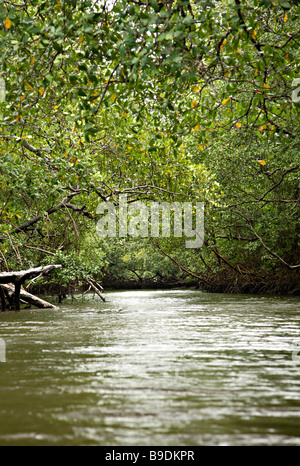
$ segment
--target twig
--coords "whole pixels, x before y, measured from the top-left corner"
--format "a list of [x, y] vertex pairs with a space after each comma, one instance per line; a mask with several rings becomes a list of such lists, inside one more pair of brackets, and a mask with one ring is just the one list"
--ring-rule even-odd
[[43, 273], [40, 274], [36, 277], [31, 280], [26, 286], [25, 288], [28, 290], [33, 282], [35, 281], [42, 276], [43, 276]]
[[151, 242], [167, 257], [179, 268], [188, 274], [204, 282], [209, 285], [209, 282], [204, 278], [200, 276], [195, 274], [181, 265], [173, 258], [161, 248], [161, 246], [152, 239], [151, 238]]
[[3, 258], [8, 272], [10, 271], [9, 268], [8, 264], [4, 255], [0, 249], [0, 254], [1, 254]]
[[281, 179], [266, 192], [259, 200], [260, 201], [262, 201], [271, 191], [275, 189], [281, 184], [284, 179], [285, 175], [286, 175], [291, 172], [295, 170], [299, 169], [300, 165], [299, 164], [289, 169], [285, 170], [282, 174]]
[[25, 248], [37, 250], [44, 253], [55, 256], [57, 254], [40, 248], [27, 245], [23, 244], [22, 243], [22, 247], [26, 247]]
[[83, 277], [86, 282], [93, 288], [96, 294], [100, 297], [103, 302], [105, 302], [105, 298], [104, 297], [100, 292], [97, 286], [96, 287], [92, 280], [87, 277]]
[[11, 194], [9, 194], [5, 202], [1, 211], [0, 216], [1, 217], [4, 211], [11, 196]]
[[23, 267], [23, 264], [22, 259], [19, 252], [17, 247], [15, 247], [12, 241], [10, 234], [8, 232], [6, 233], [9, 238], [9, 239], [11, 246], [15, 253], [22, 267]]
[[111, 73], [109, 78], [107, 82], [103, 92], [100, 100], [95, 111], [94, 112], [95, 116], [97, 114], [99, 110], [104, 98], [110, 84], [112, 79], [115, 72], [119, 66], [119, 63], [118, 63]]
[[288, 268], [291, 270], [295, 269], [300, 268], [300, 264], [295, 265], [291, 265], [289, 264], [282, 258], [277, 254], [270, 249], [263, 241], [260, 236], [256, 233], [251, 224], [250, 222], [249, 225], [249, 226], [254, 235], [255, 235], [264, 248], [273, 256], [275, 257], [281, 262]]

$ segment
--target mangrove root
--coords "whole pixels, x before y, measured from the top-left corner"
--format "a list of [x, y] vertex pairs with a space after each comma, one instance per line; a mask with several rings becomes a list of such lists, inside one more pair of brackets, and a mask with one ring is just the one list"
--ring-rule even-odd
[[19, 311], [21, 306], [21, 302], [29, 304], [39, 308], [57, 308], [52, 304], [47, 302], [25, 291], [22, 286], [26, 280], [50, 273], [52, 270], [63, 267], [60, 265], [48, 265], [50, 266], [38, 267], [23, 271], [14, 272], [4, 272], [0, 273], [0, 294], [1, 310], [4, 311], [7, 309]]

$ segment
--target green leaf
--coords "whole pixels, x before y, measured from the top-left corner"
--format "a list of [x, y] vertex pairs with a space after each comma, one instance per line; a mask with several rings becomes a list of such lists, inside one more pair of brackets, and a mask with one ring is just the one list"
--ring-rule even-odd
[[69, 79], [70, 83], [73, 85], [75, 85], [78, 81], [78, 80], [77, 76], [71, 75], [70, 74]]
[[59, 52], [63, 52], [61, 51], [63, 50], [60, 44], [56, 42], [53, 42], [52, 45], [55, 50]]
[[160, 7], [158, 3], [156, 1], [152, 0], [150, 0], [150, 4], [153, 9], [157, 12], [161, 11], [160, 10]]

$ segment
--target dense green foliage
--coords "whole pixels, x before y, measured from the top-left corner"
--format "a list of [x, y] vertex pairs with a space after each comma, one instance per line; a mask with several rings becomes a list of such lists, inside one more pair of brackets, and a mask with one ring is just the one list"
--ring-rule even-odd
[[[0, 30], [1, 78], [6, 85], [5, 99], [0, 105], [1, 118], [0, 137], [0, 270], [15, 269], [55, 262], [63, 263], [65, 267], [55, 278], [59, 284], [80, 281], [81, 274], [93, 275], [106, 283], [150, 279], [158, 281], [202, 280], [207, 286], [227, 274], [229, 280], [248, 284], [268, 281], [268, 277], [285, 277], [289, 284], [284, 290], [296, 290], [300, 267], [299, 218], [299, 109], [297, 83], [299, 76], [300, 6], [297, 1], [241, 0], [194, 0], [136, 1], [16, 0], [2, 2], [0, 8]], [[133, 239], [129, 238], [99, 239], [96, 232], [97, 206], [102, 201], [118, 202], [119, 193], [127, 193], [129, 200], [200, 201], [205, 203], [205, 242], [201, 249], [189, 250], [185, 248], [184, 238]]]

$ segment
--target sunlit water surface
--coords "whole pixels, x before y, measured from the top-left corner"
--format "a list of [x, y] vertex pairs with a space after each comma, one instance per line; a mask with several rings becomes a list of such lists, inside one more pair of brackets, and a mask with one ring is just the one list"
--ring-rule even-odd
[[188, 290], [168, 291], [128, 291], [107, 293], [107, 303], [91, 299], [62, 305], [59, 310], [24, 310], [19, 313], [7, 313], [0, 315], [0, 336], [6, 344], [6, 361], [0, 362], [0, 445], [53, 445], [152, 446], [243, 445], [300, 445], [300, 298], [283, 298], [211, 294]]

